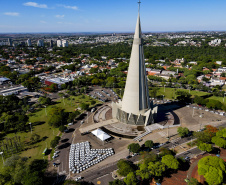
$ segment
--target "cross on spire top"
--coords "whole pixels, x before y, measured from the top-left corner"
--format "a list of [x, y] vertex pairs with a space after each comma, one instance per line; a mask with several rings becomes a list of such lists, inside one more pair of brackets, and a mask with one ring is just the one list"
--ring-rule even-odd
[[139, 0], [138, 3], [138, 11], [140, 14], [140, 7], [141, 1]]

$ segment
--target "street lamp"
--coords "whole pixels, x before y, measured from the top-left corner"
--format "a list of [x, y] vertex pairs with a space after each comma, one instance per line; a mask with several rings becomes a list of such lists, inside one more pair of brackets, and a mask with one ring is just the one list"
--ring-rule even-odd
[[46, 106], [44, 105], [45, 109], [45, 113], [47, 117], [47, 115]]
[[65, 105], [64, 98], [63, 96], [63, 102], [65, 107]]
[[[202, 128], [202, 123], [200, 123], [201, 121], [201, 119], [199, 119], [200, 128], [200, 132]], [[203, 117], [202, 113], [201, 115], [199, 115], [200, 118], [204, 118]]]
[[225, 95], [226, 93], [224, 93], [224, 94], [223, 103], [224, 101]]
[[29, 125], [30, 123], [31, 135], [32, 133], [32, 123], [30, 121]]
[[4, 163], [3, 152], [0, 152], [0, 155], [2, 155], [3, 164], [6, 164]]

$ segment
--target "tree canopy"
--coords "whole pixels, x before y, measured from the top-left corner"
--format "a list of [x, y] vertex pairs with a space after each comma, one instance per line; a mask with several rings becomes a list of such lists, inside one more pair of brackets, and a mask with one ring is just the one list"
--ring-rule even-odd
[[129, 145], [128, 146], [129, 151], [133, 152], [134, 153], [138, 153], [140, 149], [140, 145], [137, 143], [133, 143]]
[[198, 171], [199, 175], [203, 175], [204, 176], [207, 183], [211, 185], [217, 185], [222, 183], [223, 182], [223, 178], [225, 174], [226, 168], [224, 160], [218, 157], [214, 156], [207, 156], [199, 160], [198, 165]]
[[130, 162], [126, 160], [120, 159], [122, 160], [119, 160], [117, 164], [118, 170], [117, 172], [121, 175], [123, 176], [127, 176], [130, 172], [134, 172], [135, 170], [135, 166]]
[[188, 135], [189, 131], [189, 129], [185, 127], [178, 127], [177, 131], [180, 136], [183, 137], [187, 135]]
[[168, 168], [175, 169], [175, 170], [179, 168], [179, 163], [177, 159], [172, 155], [165, 155], [164, 157], [163, 155], [161, 162], [165, 164]]

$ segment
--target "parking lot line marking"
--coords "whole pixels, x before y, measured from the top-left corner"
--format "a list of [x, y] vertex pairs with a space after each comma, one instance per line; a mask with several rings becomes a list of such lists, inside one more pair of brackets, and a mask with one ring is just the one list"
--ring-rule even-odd
[[106, 174], [102, 176], [97, 178], [98, 179], [102, 178], [110, 174]]

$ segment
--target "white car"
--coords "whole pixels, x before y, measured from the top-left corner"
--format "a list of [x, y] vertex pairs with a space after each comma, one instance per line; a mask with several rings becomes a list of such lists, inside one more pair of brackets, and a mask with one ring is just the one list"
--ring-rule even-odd
[[75, 181], [78, 181], [82, 179], [82, 177], [80, 176], [76, 178]]
[[59, 155], [57, 155], [57, 154], [52, 157], [54, 159], [58, 157]]
[[72, 123], [67, 124], [70, 126], [74, 124]]

